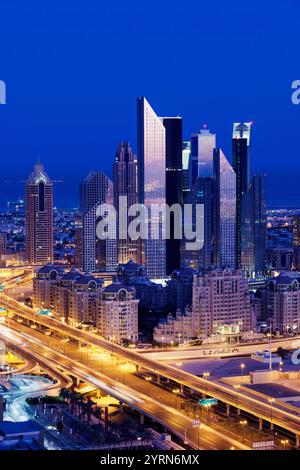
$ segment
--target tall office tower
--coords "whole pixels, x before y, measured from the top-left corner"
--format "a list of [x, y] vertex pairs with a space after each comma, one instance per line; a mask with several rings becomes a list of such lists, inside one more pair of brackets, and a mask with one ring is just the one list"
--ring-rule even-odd
[[[151, 209], [151, 205], [164, 205], [166, 202], [166, 130], [162, 121], [156, 114], [144, 97], [137, 98], [137, 117], [138, 165], [139, 199], [140, 203], [144, 204], [148, 210], [148, 216], [151, 215], [151, 223], [148, 224], [149, 232], [148, 237], [144, 242], [144, 256], [147, 275], [151, 278], [163, 278], [166, 274], [166, 245], [162, 231], [163, 226], [161, 215], [155, 215]], [[157, 229], [158, 237], [155, 236], [154, 229]]]
[[82, 260], [82, 266], [78, 266], [84, 271], [93, 272], [97, 270], [103, 270], [112, 271], [116, 268], [117, 262], [117, 253], [116, 238], [111, 237], [104, 240], [98, 239], [96, 235], [96, 226], [99, 219], [97, 212], [101, 204], [108, 203], [113, 205], [113, 183], [103, 172], [90, 172], [80, 185], [80, 219], [77, 227], [79, 231], [76, 236], [77, 242], [82, 244], [76, 248], [83, 253], [78, 258]]
[[26, 207], [25, 218], [26, 240], [26, 259], [31, 264], [45, 264], [53, 261], [53, 184], [45, 172], [42, 164], [39, 162], [35, 165], [34, 170], [26, 182], [25, 193], [25, 203]]
[[[183, 191], [182, 168], [182, 117], [165, 117], [162, 118], [166, 131], [166, 204], [170, 207], [174, 204], [179, 204], [182, 208], [183, 202]], [[166, 272], [168, 276], [176, 269], [180, 269], [180, 253], [181, 239], [175, 239], [175, 224], [182, 224], [182, 220], [175, 220], [174, 214], [171, 214], [170, 219], [170, 239], [166, 239]]]
[[213, 152], [216, 147], [216, 134], [212, 134], [205, 126], [200, 131], [200, 132], [192, 135], [191, 139], [192, 169], [192, 179], [191, 183], [194, 184], [198, 176], [199, 177], [213, 177]]
[[248, 188], [250, 180], [250, 140], [251, 122], [247, 123], [234, 123], [233, 128], [232, 146], [233, 160], [233, 165], [236, 175], [236, 263], [238, 268], [241, 263], [241, 240], [242, 236], [241, 229], [242, 207], [242, 200], [244, 195]]
[[215, 243], [215, 252], [214, 261], [217, 266], [224, 267], [235, 268], [236, 264], [236, 174], [220, 148], [214, 150], [214, 166], [215, 188], [215, 207], [214, 211]]
[[185, 141], [183, 142], [182, 151], [182, 180], [183, 192], [189, 191], [191, 187], [191, 156], [191, 142], [189, 141]]
[[242, 210], [241, 231], [242, 235], [241, 242], [241, 265], [244, 272], [250, 277], [263, 274], [266, 267], [266, 212], [264, 175], [255, 175], [252, 179], [247, 192], [243, 195], [242, 206]]
[[[131, 259], [137, 263], [142, 263], [141, 257], [140, 240], [133, 240], [128, 234], [128, 227], [133, 217], [129, 217], [127, 208], [129, 208], [133, 205], [138, 203], [138, 190], [137, 159], [133, 152], [129, 143], [127, 142], [121, 142], [117, 151], [113, 165], [114, 199], [114, 205], [118, 213], [119, 223], [118, 225], [121, 225], [121, 234], [118, 229], [118, 263], [126, 263]], [[119, 206], [121, 202], [122, 207]]]
[[186, 215], [184, 222], [186, 224], [191, 225], [194, 232], [196, 231], [196, 205], [203, 205], [203, 218], [200, 222], [203, 227], [204, 243], [202, 249], [188, 250], [185, 247], [187, 241], [183, 238], [181, 254], [181, 266], [184, 268], [188, 267], [198, 270], [207, 270], [212, 266], [214, 249], [214, 193], [215, 189], [214, 178], [210, 177], [202, 178], [203, 177], [197, 179], [190, 191], [186, 196], [185, 201], [186, 204], [191, 204], [193, 208], [192, 215], [192, 220], [188, 220]]

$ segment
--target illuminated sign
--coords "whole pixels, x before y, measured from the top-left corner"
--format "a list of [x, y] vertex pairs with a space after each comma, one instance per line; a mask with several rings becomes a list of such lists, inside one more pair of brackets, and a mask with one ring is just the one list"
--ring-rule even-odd
[[204, 399], [200, 399], [198, 403], [202, 406], [206, 407], [216, 405], [218, 404], [218, 400], [213, 398], [206, 398]]

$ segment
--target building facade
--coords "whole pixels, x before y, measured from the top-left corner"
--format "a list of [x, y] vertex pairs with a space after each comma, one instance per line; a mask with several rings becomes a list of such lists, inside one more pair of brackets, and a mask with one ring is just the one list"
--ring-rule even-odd
[[225, 336], [224, 331], [228, 330], [234, 331], [236, 337], [253, 329], [253, 317], [250, 302], [250, 295], [247, 281], [244, 276], [243, 272], [239, 270], [232, 270], [227, 268], [223, 270], [219, 269], [209, 271], [205, 273], [200, 272], [194, 275], [193, 280], [193, 288], [192, 309], [185, 309], [185, 311], [177, 311], [175, 317], [169, 315], [165, 322], [160, 322], [154, 330], [154, 338], [156, 342], [179, 343], [184, 340], [201, 339], [205, 339], [216, 334], [221, 336]]
[[198, 133], [193, 134], [191, 138], [191, 161], [192, 167], [191, 171], [192, 175], [192, 179], [191, 183], [194, 184], [198, 177], [213, 177], [213, 153], [216, 146], [216, 134], [211, 134], [205, 125], [204, 128]]
[[76, 259], [76, 264], [78, 268], [86, 272], [105, 271], [114, 271], [117, 264], [117, 237], [116, 233], [112, 233], [104, 239], [100, 239], [96, 231], [97, 223], [105, 214], [100, 212], [101, 205], [106, 203], [113, 205], [113, 183], [103, 172], [90, 172], [80, 185], [80, 213], [77, 217], [76, 228], [76, 243], [78, 255]]
[[[166, 133], [166, 203], [170, 208], [174, 203], [183, 207], [183, 185], [182, 162], [182, 117], [166, 117], [162, 118]], [[166, 241], [166, 274], [170, 275], [174, 269], [180, 269], [180, 254], [181, 240], [175, 237], [175, 224], [177, 223], [182, 224], [181, 216], [179, 220], [175, 220], [175, 216], [171, 216], [169, 222], [169, 232], [170, 236]]]
[[238, 268], [241, 264], [241, 252], [242, 230], [242, 204], [243, 196], [247, 191], [250, 181], [250, 141], [251, 123], [234, 123], [233, 128], [232, 144], [233, 164], [233, 168], [236, 174], [236, 262]]
[[[183, 238], [181, 253], [181, 267], [184, 268], [188, 267], [196, 270], [203, 269], [208, 269], [213, 265], [214, 247], [214, 201], [215, 181], [213, 177], [198, 177], [190, 191], [186, 193], [185, 202], [186, 204], [190, 204], [192, 208], [192, 212], [189, 213], [189, 217], [186, 212], [184, 223], [192, 227], [193, 232], [196, 233], [197, 228], [195, 223], [198, 223], [198, 229], [199, 237], [198, 241], [202, 244], [202, 248], [193, 250], [186, 249], [186, 244], [187, 240]], [[202, 208], [200, 217], [197, 222], [196, 213], [196, 207]]]
[[267, 240], [265, 190], [264, 175], [255, 175], [252, 179], [247, 191], [243, 196], [242, 205], [241, 232], [241, 267], [248, 277], [260, 276], [264, 274], [266, 267], [266, 248]]
[[128, 228], [130, 223], [133, 218], [128, 215], [128, 208], [138, 203], [138, 175], [137, 158], [134, 154], [130, 145], [128, 142], [121, 142], [115, 156], [113, 167], [114, 199], [114, 205], [118, 214], [117, 246], [118, 252], [118, 263], [126, 263], [131, 259], [137, 263], [142, 263], [141, 245], [140, 240], [133, 240], [128, 234]]
[[300, 321], [300, 273], [296, 272], [282, 272], [276, 277], [269, 279], [266, 284], [266, 289], [264, 293], [265, 297], [263, 304], [264, 306], [264, 316], [266, 320], [272, 319], [273, 324], [273, 328], [283, 333], [286, 332], [295, 332], [299, 333]]
[[109, 340], [120, 344], [125, 343], [129, 344], [138, 342], [138, 305], [139, 301], [135, 297], [135, 288], [127, 286], [118, 281], [114, 281], [110, 286], [104, 288], [100, 299], [96, 300], [97, 318], [97, 327], [101, 336]]
[[214, 152], [214, 168], [215, 188], [214, 229], [214, 235], [215, 249], [214, 262], [216, 266], [227, 267], [234, 269], [236, 265], [236, 174], [221, 149], [217, 148]]
[[[148, 235], [144, 241], [143, 248], [146, 271], [150, 278], [164, 278], [166, 274], [166, 242], [163, 236], [163, 232], [162, 215], [154, 213], [151, 209], [151, 205], [165, 205], [166, 201], [166, 130], [164, 125], [162, 119], [158, 117], [148, 102], [143, 96], [137, 99], [137, 118], [138, 164], [139, 198], [140, 202], [145, 205], [148, 212], [148, 216], [151, 216], [151, 224], [148, 223]], [[158, 238], [154, 234], [155, 228], [158, 232]]]

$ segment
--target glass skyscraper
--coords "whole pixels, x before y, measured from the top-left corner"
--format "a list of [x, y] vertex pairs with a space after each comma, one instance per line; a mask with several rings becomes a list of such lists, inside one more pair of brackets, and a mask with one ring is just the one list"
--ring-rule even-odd
[[242, 213], [242, 199], [248, 188], [250, 181], [250, 144], [251, 122], [246, 123], [234, 123], [233, 128], [232, 143], [233, 165], [236, 175], [236, 259], [237, 267], [241, 266], [241, 249], [242, 229], [241, 225]]
[[[166, 131], [166, 204], [170, 207], [174, 204], [179, 204], [182, 208], [183, 202], [183, 191], [182, 158], [182, 117], [165, 117], [162, 118]], [[181, 240], [174, 237], [174, 229], [176, 221], [172, 214], [169, 221], [170, 227], [170, 239], [166, 239], [166, 274], [169, 275], [176, 269], [180, 269], [180, 250]], [[182, 224], [181, 220], [176, 222]]]
[[103, 270], [112, 271], [116, 268], [117, 260], [117, 240], [109, 237], [105, 240], [101, 240], [96, 237], [96, 228], [98, 216], [97, 211], [101, 204], [106, 203], [113, 204], [113, 182], [102, 172], [93, 171], [89, 173], [80, 185], [80, 214], [77, 220], [76, 244], [79, 255], [76, 262], [77, 266], [87, 272], [94, 272], [98, 270]]
[[[138, 150], [139, 200], [147, 207], [150, 216], [151, 204], [166, 204], [166, 130], [164, 125], [162, 119], [158, 117], [144, 96], [137, 99], [137, 132]], [[151, 278], [159, 279], [165, 277], [166, 273], [166, 242], [164, 239], [162, 231], [163, 227], [161, 215], [155, 216], [152, 212], [151, 217], [151, 223], [148, 224], [149, 232], [148, 238], [144, 242], [144, 256], [147, 275]], [[158, 228], [159, 234], [159, 239], [153, 239], [153, 229]]]
[[242, 218], [241, 261], [242, 268], [247, 276], [251, 277], [264, 274], [266, 266], [266, 215], [265, 192], [265, 175], [255, 175], [252, 179], [247, 192], [243, 195], [242, 210]]
[[214, 152], [215, 199], [215, 208], [214, 212], [215, 228], [215, 264], [220, 267], [224, 267], [235, 268], [236, 262], [236, 174], [221, 149], [217, 148]]
[[53, 261], [53, 242], [54, 238], [53, 231], [53, 184], [46, 173], [42, 164], [39, 162], [35, 165], [34, 170], [26, 182], [25, 193], [25, 205], [26, 209], [25, 214], [26, 242], [26, 259], [31, 264], [46, 264]]
[[[113, 167], [114, 197], [114, 205], [118, 213], [118, 263], [126, 263], [131, 259], [135, 262], [141, 264], [142, 262], [141, 257], [140, 244], [140, 240], [134, 240], [128, 236], [128, 227], [132, 218], [128, 216], [128, 210], [126, 209], [139, 202], [138, 201], [138, 191], [137, 158], [134, 154], [130, 145], [128, 142], [121, 142], [115, 156]], [[122, 205], [122, 200], [120, 197], [128, 199], [126, 201], [127, 208], [124, 203], [123, 211], [120, 205], [120, 200]], [[119, 229], [119, 224], [123, 233], [125, 234], [120, 234]]]
[[212, 177], [213, 173], [213, 152], [216, 147], [216, 134], [212, 134], [204, 125], [204, 128], [200, 130], [200, 132], [192, 135], [191, 140], [192, 166], [192, 185], [196, 181], [197, 177]]
[[191, 204], [193, 207], [192, 216], [192, 220], [189, 220], [185, 217], [184, 223], [192, 225], [192, 228], [195, 233], [196, 227], [196, 205], [203, 205], [203, 218], [201, 222], [203, 225], [203, 247], [199, 250], [185, 250], [185, 240], [183, 240], [181, 254], [181, 264], [183, 268], [187, 267], [199, 270], [205, 270], [210, 269], [213, 263], [214, 243], [214, 190], [215, 182], [213, 177], [204, 177], [202, 178], [198, 178], [191, 189], [191, 191], [186, 193], [185, 200], [185, 204]]

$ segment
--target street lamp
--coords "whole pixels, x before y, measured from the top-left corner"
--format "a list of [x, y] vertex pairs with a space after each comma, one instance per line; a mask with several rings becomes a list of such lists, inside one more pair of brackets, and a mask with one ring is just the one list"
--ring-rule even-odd
[[145, 379], [148, 383], [148, 388], [147, 386], [148, 394], [149, 395], [150, 382], [152, 381], [152, 377], [151, 376], [147, 376]]
[[242, 425], [243, 431], [243, 441], [242, 441], [244, 444], [245, 433], [245, 429], [247, 425], [248, 421], [247, 423], [247, 420], [241, 420], [240, 423], [241, 427]]
[[241, 385], [243, 382], [243, 374], [245, 366], [245, 364], [243, 363], [240, 364], [241, 374]]
[[176, 409], [177, 407], [177, 397], [180, 392], [180, 389], [176, 388], [178, 389], [173, 389], [172, 391], [175, 396], [175, 401], [174, 403]]
[[197, 445], [198, 451], [200, 446], [200, 441], [199, 430], [201, 427], [201, 421], [199, 420], [193, 420], [190, 424], [186, 426], [185, 430], [184, 439], [184, 444], [188, 445], [189, 443], [187, 439], [187, 432], [190, 427], [196, 428], [196, 427], [198, 428], [197, 437]]
[[210, 373], [209, 372], [205, 372], [203, 373], [203, 377], [206, 381], [205, 395], [206, 394], [207, 396], [208, 382], [208, 378], [210, 377]]
[[281, 440], [281, 444], [283, 445], [284, 450], [285, 450], [287, 445], [289, 444], [289, 440], [287, 439], [283, 439], [285, 440]]
[[236, 404], [237, 408], [237, 414], [239, 414], [239, 406], [238, 408], [239, 400], [239, 392], [240, 386], [239, 384], [235, 384], [234, 387], [234, 388], [236, 391], [237, 400]]
[[270, 404], [270, 427], [272, 431], [273, 429], [273, 405], [275, 401], [275, 399], [273, 398], [269, 398], [268, 401]]

